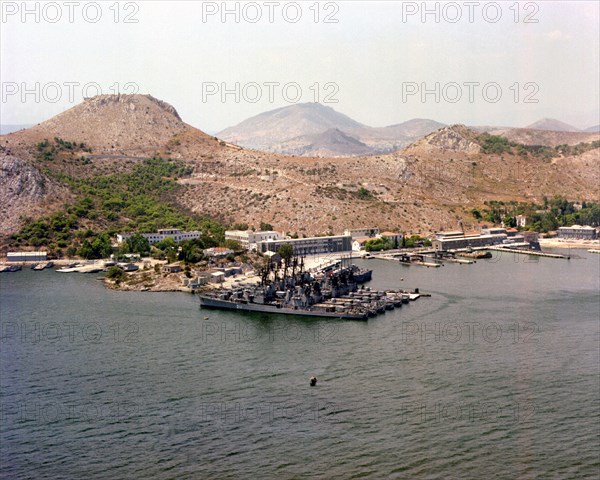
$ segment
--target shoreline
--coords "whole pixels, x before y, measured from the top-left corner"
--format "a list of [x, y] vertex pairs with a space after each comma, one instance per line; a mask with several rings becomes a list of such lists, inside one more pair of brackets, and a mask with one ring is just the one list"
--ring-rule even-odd
[[539, 239], [540, 246], [543, 248], [553, 248], [576, 249], [583, 249], [587, 250], [592, 249], [600, 249], [600, 240], [564, 240], [553, 238], [548, 239]]

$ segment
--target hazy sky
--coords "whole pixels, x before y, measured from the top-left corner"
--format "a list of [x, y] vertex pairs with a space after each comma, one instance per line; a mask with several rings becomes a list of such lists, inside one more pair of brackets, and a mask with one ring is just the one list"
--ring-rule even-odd
[[581, 128], [599, 124], [599, 2], [373, 2], [198, 2], [110, 2], [26, 2], [27, 12], [21, 2], [2, 1], [0, 72], [2, 85], [1, 124], [35, 124], [80, 102], [83, 96], [116, 91], [149, 93], [174, 105], [185, 122], [212, 133], [237, 123], [250, 116], [296, 102], [321, 101], [363, 123], [381, 127], [414, 118], [430, 118], [447, 123], [524, 126], [543, 117], [557, 118]]

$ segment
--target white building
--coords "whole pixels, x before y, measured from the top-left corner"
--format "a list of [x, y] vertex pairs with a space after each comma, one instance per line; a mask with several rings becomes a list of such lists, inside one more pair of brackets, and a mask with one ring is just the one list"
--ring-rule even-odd
[[47, 252], [37, 251], [39, 252], [7, 252], [7, 262], [41, 262], [47, 260]]
[[263, 241], [258, 244], [258, 251], [264, 253], [268, 251], [277, 252], [280, 247], [286, 244], [290, 244], [293, 248], [296, 255], [312, 255], [326, 253], [349, 252], [352, 250], [352, 238], [348, 235], [342, 235], [340, 236], [333, 236], [315, 237], [295, 239], [287, 239], [272, 241]]
[[251, 250], [257, 248], [257, 244], [261, 242], [282, 240], [286, 238], [282, 233], [274, 231], [257, 231], [257, 232], [250, 230], [245, 231], [239, 230], [225, 231], [225, 240], [230, 240], [239, 242], [244, 248]]
[[353, 251], [357, 251], [359, 252], [365, 250], [365, 245], [367, 241], [372, 240], [372, 238], [366, 237], [364, 238], [356, 238], [352, 240], [352, 249]]
[[[169, 237], [173, 239], [177, 243], [188, 240], [199, 238], [202, 234], [200, 231], [183, 232], [178, 229], [161, 229], [156, 233], [142, 233], [141, 235], [148, 240], [150, 244], [154, 244], [160, 242]], [[117, 234], [117, 241], [120, 245], [129, 238], [135, 235], [135, 233], [130, 233], [128, 234]]]
[[523, 215], [517, 215], [515, 218], [517, 227], [525, 227], [527, 222], [527, 217]]
[[359, 238], [373, 238], [377, 237], [380, 233], [380, 228], [360, 228], [358, 229], [347, 229], [343, 232], [345, 236], [351, 236], [353, 240]]
[[595, 228], [588, 226], [573, 225], [570, 227], [558, 227], [558, 237], [568, 239], [578, 239], [593, 240], [597, 238], [597, 234]]

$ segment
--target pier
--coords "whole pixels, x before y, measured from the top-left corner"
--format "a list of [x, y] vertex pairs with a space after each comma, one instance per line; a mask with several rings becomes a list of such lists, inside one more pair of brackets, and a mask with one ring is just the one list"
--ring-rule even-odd
[[519, 254], [551, 258], [564, 259], [570, 259], [570, 256], [560, 255], [562, 254], [547, 253], [539, 251], [528, 250], [515, 248], [496, 246], [486, 248], [489, 250]]

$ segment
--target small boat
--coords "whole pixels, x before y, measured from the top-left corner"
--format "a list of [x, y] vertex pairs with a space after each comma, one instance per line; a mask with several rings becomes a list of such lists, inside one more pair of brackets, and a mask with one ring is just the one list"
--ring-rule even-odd
[[0, 273], [7, 273], [16, 272], [22, 270], [22, 266], [20, 265], [8, 265], [0, 268]]
[[63, 273], [67, 273], [78, 272], [80, 268], [84, 267], [84, 265], [82, 264], [76, 264], [72, 263], [56, 270], [58, 272]]
[[54, 263], [51, 261], [48, 262], [40, 263], [34, 265], [33, 264], [31, 268], [35, 271], [39, 271], [43, 270], [47, 268], [50, 268], [54, 266]]
[[124, 272], [131, 272], [139, 270], [139, 266], [131, 263], [118, 263], [117, 265], [118, 267], [123, 269]]

